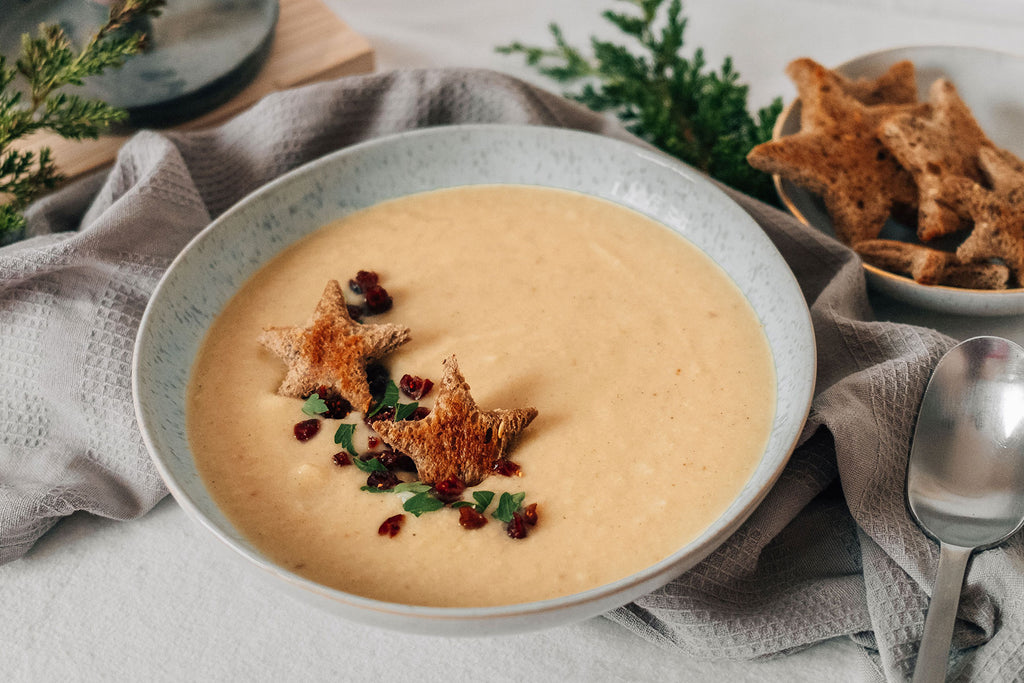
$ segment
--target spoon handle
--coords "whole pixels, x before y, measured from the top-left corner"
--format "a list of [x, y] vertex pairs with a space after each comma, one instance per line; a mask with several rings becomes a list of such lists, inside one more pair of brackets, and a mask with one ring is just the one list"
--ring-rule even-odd
[[950, 646], [954, 625], [967, 563], [973, 549], [941, 543], [938, 568], [913, 678], [913, 683], [926, 683], [945, 681]]

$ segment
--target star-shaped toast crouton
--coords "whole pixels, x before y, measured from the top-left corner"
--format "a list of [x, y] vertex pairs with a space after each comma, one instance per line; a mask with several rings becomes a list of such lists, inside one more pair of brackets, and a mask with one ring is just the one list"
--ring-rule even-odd
[[986, 261], [996, 257], [1010, 267], [1019, 281], [1024, 280], [1024, 163], [1006, 151], [993, 148], [982, 148], [979, 152], [980, 167], [994, 189], [989, 190], [967, 177], [951, 177], [944, 180], [940, 191], [951, 201], [951, 206], [962, 215], [970, 217], [974, 222], [970, 235], [957, 249], [957, 256], [963, 261]]
[[381, 358], [410, 339], [409, 329], [393, 324], [359, 324], [350, 317], [341, 286], [336, 280], [330, 280], [327, 285], [310, 322], [306, 327], [275, 327], [265, 329], [257, 341], [288, 364], [288, 371], [278, 390], [282, 396], [303, 397], [321, 386], [330, 387], [358, 409], [365, 412], [372, 402], [365, 370], [367, 363]]
[[836, 74], [810, 59], [799, 59], [789, 65], [787, 72], [797, 86], [801, 103], [801, 130], [796, 134], [761, 144], [753, 148], [746, 159], [755, 168], [777, 174], [821, 196], [826, 204], [838, 237], [848, 245], [877, 237], [895, 205], [914, 203], [917, 192], [911, 175], [901, 167], [877, 138], [877, 127], [885, 117], [924, 105], [890, 104], [867, 106], [845, 92]]
[[851, 79], [835, 72], [843, 92], [867, 105], [886, 104], [912, 104], [917, 102], [916, 70], [912, 61], [904, 60], [891, 65], [883, 74], [874, 79], [863, 78]]
[[372, 426], [386, 443], [409, 456], [415, 463], [419, 480], [432, 484], [455, 476], [468, 486], [476, 485], [493, 472], [494, 466], [507, 457], [515, 439], [537, 415], [535, 408], [480, 410], [470, 393], [469, 388], [453, 354], [445, 359], [443, 374], [434, 404], [429, 414], [420, 420], [395, 422], [385, 419], [373, 422]]
[[929, 89], [930, 112], [912, 112], [896, 114], [885, 119], [879, 127], [880, 139], [906, 169], [912, 173], [918, 188], [918, 235], [924, 242], [961, 230], [965, 225], [960, 216], [949, 206], [950, 200], [942, 195], [942, 182], [945, 177], [963, 176], [975, 181], [981, 181], [981, 172], [977, 161], [979, 150], [984, 147], [994, 147], [977, 122], [951, 82], [945, 79], [937, 79]]
[[879, 268], [895, 273], [908, 275], [920, 284], [953, 286], [962, 288], [996, 290], [1006, 288], [1009, 277], [1009, 267], [999, 263], [964, 263], [953, 253], [896, 240], [876, 239], [858, 243], [854, 248], [864, 261]]

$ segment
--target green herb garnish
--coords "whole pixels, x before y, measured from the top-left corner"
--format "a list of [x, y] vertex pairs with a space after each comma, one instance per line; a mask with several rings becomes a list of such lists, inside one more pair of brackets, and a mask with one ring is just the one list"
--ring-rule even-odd
[[473, 497], [478, 503], [474, 506], [477, 512], [482, 514], [490, 504], [495, 494], [491, 491], [484, 490], [480, 491], [474, 491], [472, 494]]
[[476, 503], [471, 503], [467, 501], [458, 501], [451, 506], [456, 509], [463, 507], [473, 507], [478, 513], [483, 514], [494, 498], [494, 492], [486, 490], [474, 491], [472, 495]]
[[[327, 412], [328, 410], [326, 403], [317, 393], [312, 393], [306, 400], [301, 409], [303, 413], [315, 417]], [[339, 442], [336, 437], [336, 443], [340, 443]]]
[[[125, 0], [112, 3], [107, 20], [80, 51], [75, 48], [59, 25], [41, 25], [36, 36], [23, 34], [20, 54], [12, 67], [0, 54], [0, 240], [9, 235], [16, 235], [25, 228], [25, 220], [21, 212], [31, 201], [63, 179], [47, 146], [37, 152], [13, 150], [12, 143], [40, 130], [50, 131], [68, 139], [96, 138], [111, 123], [123, 121], [127, 113], [103, 102], [58, 91], [65, 86], [82, 84], [84, 79], [121, 66], [126, 58], [141, 51], [145, 44], [144, 34], [118, 31], [136, 18], [157, 15], [165, 0]], [[25, 81], [22, 85], [15, 83], [19, 76]]]
[[355, 430], [355, 425], [350, 423], [341, 423], [338, 428], [334, 436], [334, 442], [341, 445], [352, 456], [354, 461], [358, 459], [357, 457], [359, 454], [353, 443], [353, 438]]
[[407, 500], [403, 505], [404, 510], [413, 514], [418, 517], [424, 513], [440, 510], [446, 505], [443, 502], [427, 492], [419, 492]]
[[409, 482], [403, 482], [391, 488], [384, 489], [368, 486], [361, 487], [361, 490], [379, 493], [404, 493], [408, 492], [415, 493], [424, 493], [428, 492], [433, 488], [429, 485], [419, 481], [413, 481]]
[[514, 513], [518, 511], [525, 497], [525, 492], [520, 492], [513, 494], [504, 491], [500, 496], [497, 508], [492, 516], [502, 522], [507, 523], [511, 522], [513, 517]]
[[367, 418], [372, 417], [385, 408], [392, 408], [395, 410], [394, 421], [397, 422], [404, 420], [414, 413], [419, 406], [419, 402], [414, 402], [405, 404], [399, 403], [400, 394], [399, 387], [395, 384], [393, 380], [389, 380], [383, 396], [371, 412], [367, 413]]
[[381, 400], [367, 416], [368, 418], [375, 415], [386, 407], [393, 408], [398, 404], [399, 396], [399, 389], [393, 380], [389, 380], [383, 396]]
[[[769, 174], [756, 171], [745, 160], [750, 148], [771, 138], [772, 127], [783, 107], [779, 97], [752, 117], [747, 108], [748, 86], [741, 84], [730, 58], [725, 59], [719, 72], [707, 71], [703, 49], [696, 49], [691, 60], [681, 56], [686, 19], [681, 17], [682, 2], [671, 0], [665, 12], [660, 12], [665, 0], [623, 0], [638, 10], [640, 15], [606, 11], [601, 15], [637, 43], [633, 49], [592, 37], [593, 59], [588, 59], [580, 50], [569, 45], [557, 23], [549, 26], [555, 45], [551, 48], [528, 46], [518, 42], [496, 48], [501, 54], [524, 54], [527, 63], [554, 80], [566, 84], [584, 81], [581, 91], [564, 93], [594, 110], [614, 112], [632, 133], [734, 188], [770, 203], [779, 203]], [[633, 53], [637, 46], [642, 54]]]
[[367, 460], [363, 460], [356, 455], [353, 455], [352, 461], [355, 466], [362, 471], [367, 473], [380, 472], [384, 472], [388, 471], [386, 466], [381, 462], [379, 458], [374, 457]]
[[397, 422], [404, 420], [415, 412], [419, 406], [418, 402], [411, 402], [413, 403], [403, 404], [400, 403], [396, 405], [395, 420]]
[[413, 481], [409, 482], [403, 482], [395, 486], [392, 491], [396, 493], [410, 492], [417, 493], [422, 493], [429, 492], [432, 488], [430, 485], [420, 481]]
[[376, 457], [365, 461], [356, 455], [352, 459], [353, 464], [360, 470], [366, 473], [378, 472], [386, 470], [382, 463]]

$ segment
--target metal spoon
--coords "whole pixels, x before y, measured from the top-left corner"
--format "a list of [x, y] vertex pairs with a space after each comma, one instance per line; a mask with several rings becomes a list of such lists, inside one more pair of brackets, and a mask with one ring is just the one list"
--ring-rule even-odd
[[941, 358], [926, 389], [917, 420], [908, 466], [907, 497], [911, 513], [925, 532], [940, 542], [939, 564], [913, 679], [914, 683], [944, 680], [956, 613], [968, 560], [974, 550], [997, 545], [1024, 526], [1024, 347], [997, 337], [976, 337], [960, 343]]

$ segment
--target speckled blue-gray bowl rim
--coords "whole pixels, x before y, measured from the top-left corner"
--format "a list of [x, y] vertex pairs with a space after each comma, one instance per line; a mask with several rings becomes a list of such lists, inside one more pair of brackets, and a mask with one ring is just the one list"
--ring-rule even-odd
[[[918, 80], [919, 100], [927, 100], [927, 87], [939, 76], [950, 78], [990, 138], [997, 144], [1019, 155], [1024, 154], [1024, 108], [1016, 89], [1024, 77], [1024, 57], [988, 48], [945, 45], [922, 45], [890, 48], [857, 56], [834, 68], [850, 78], [876, 78], [896, 62], [907, 60], [914, 62]], [[1024, 288], [1001, 290], [987, 290], [920, 284], [911, 279], [864, 262], [866, 281], [874, 289], [903, 302], [940, 313], [969, 316], [1003, 316], [1024, 314]], [[834, 237], [835, 232], [825, 207], [811, 193], [774, 174], [773, 179], [777, 193], [785, 206], [801, 222]], [[789, 103], [777, 119], [773, 131], [773, 140], [796, 133], [800, 130], [798, 99]]]
[[[746, 212], [699, 173], [662, 154], [595, 134], [555, 128], [499, 125], [462, 125], [415, 130], [354, 145], [302, 166], [252, 193], [209, 225], [175, 259], [156, 288], [142, 319], [133, 358], [133, 391], [138, 422], [155, 465], [180, 507], [240, 555], [320, 605], [353, 619], [406, 631], [463, 635], [521, 631], [584, 619], [628, 602], [664, 584], [701, 560], [732, 534], [764, 498], [788, 461], [808, 414], [815, 379], [816, 353], [809, 313], [795, 277], [764, 233]], [[767, 447], [755, 472], [729, 508], [699, 537], [665, 559], [633, 575], [581, 593], [553, 599], [495, 607], [454, 608], [407, 605], [366, 598], [322, 586], [271, 563], [237, 531], [214, 504], [197, 473], [185, 431], [184, 399], [192, 360], [210, 322], [249, 276], [291, 243], [332, 220], [386, 199], [438, 188], [473, 184], [520, 184], [562, 188], [604, 198], [647, 215], [677, 232], [708, 254], [740, 288], [760, 318], [774, 356], [777, 383], [776, 412]]]

